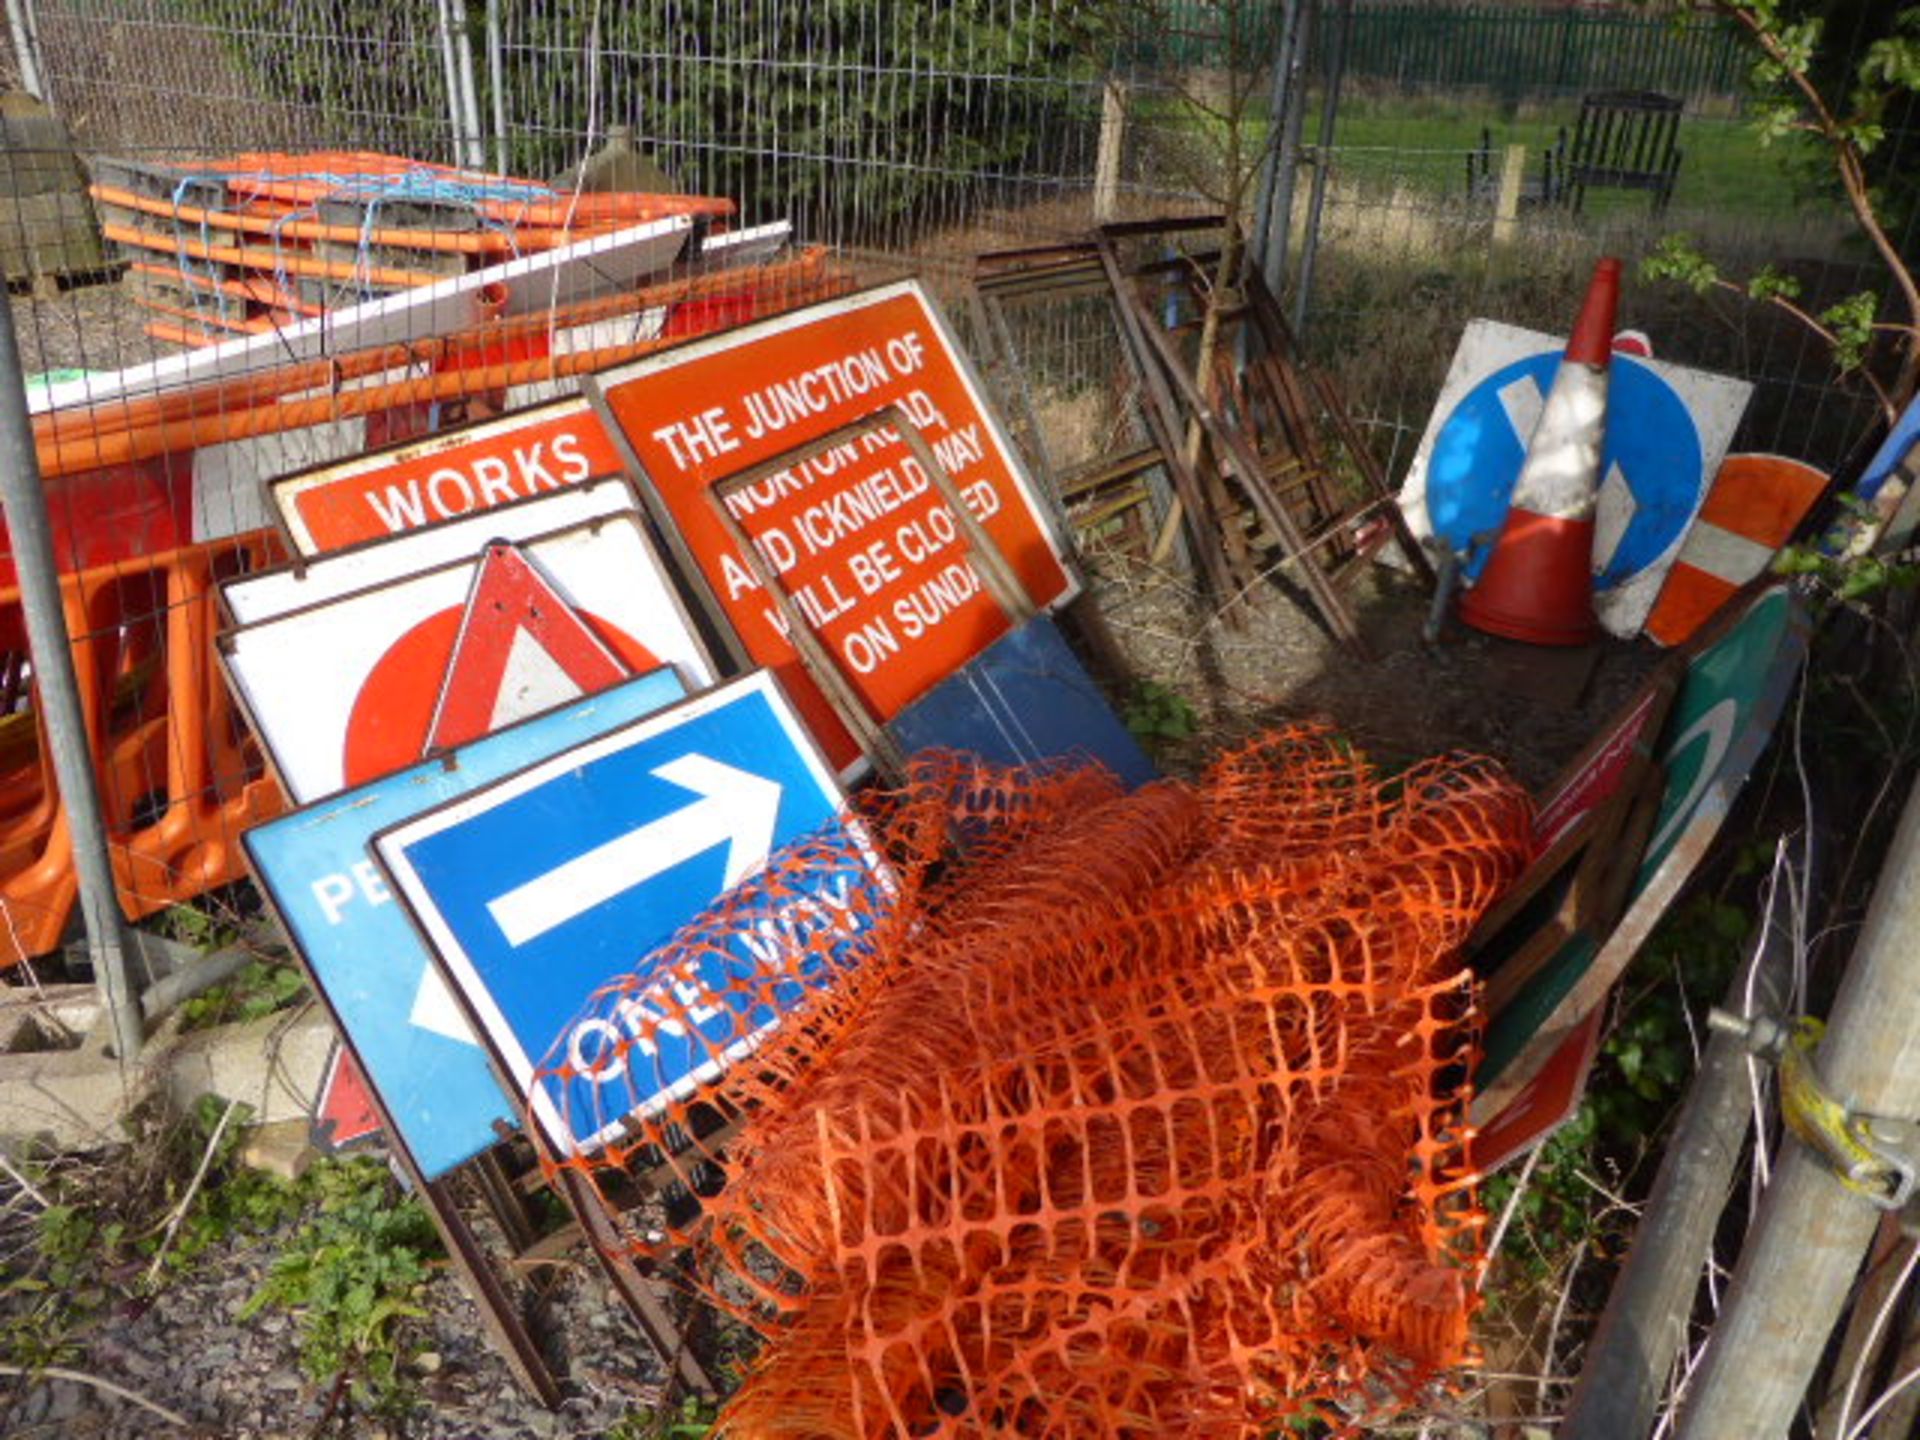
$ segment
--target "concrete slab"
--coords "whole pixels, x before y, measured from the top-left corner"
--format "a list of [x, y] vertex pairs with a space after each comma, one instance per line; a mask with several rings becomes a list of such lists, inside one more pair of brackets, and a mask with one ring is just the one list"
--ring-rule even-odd
[[180, 1035], [173, 1016], [158, 1027], [138, 1059], [126, 1064], [105, 1052], [99, 1005], [91, 987], [47, 987], [41, 994], [0, 1005], [0, 1144], [12, 1152], [42, 1146], [65, 1152], [99, 1148], [126, 1138], [122, 1122], [135, 1105], [163, 1089], [174, 1106], [187, 1107], [206, 1093], [252, 1106], [254, 1125], [307, 1120], [334, 1034], [321, 1009], [311, 1004], [248, 1022]]

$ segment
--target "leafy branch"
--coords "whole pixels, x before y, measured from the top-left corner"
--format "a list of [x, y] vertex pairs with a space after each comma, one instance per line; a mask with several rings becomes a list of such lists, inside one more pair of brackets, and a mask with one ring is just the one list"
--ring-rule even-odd
[[1804, 291], [1798, 279], [1767, 265], [1743, 282], [1729, 279], [1698, 249], [1691, 236], [1681, 233], [1666, 236], [1640, 266], [1641, 278], [1685, 284], [1700, 296], [1719, 289], [1782, 310], [1814, 333], [1832, 350], [1835, 366], [1842, 374], [1857, 373], [1873, 391], [1889, 421], [1896, 416], [1899, 407], [1891, 391], [1864, 365], [1867, 349], [1876, 334], [1889, 332], [1916, 337], [1915, 327], [1878, 321], [1879, 297], [1874, 291], [1858, 292], [1815, 314], [1798, 303]]
[[[1889, 423], [1920, 384], [1920, 284], [1881, 223], [1865, 159], [1884, 142], [1886, 109], [1898, 93], [1920, 94], [1920, 5], [1903, 8], [1894, 18], [1890, 33], [1869, 44], [1854, 69], [1852, 87], [1841, 104], [1822, 92], [1813, 72], [1825, 35], [1821, 16], [1795, 17], [1784, 0], [1711, 0], [1714, 9], [1739, 24], [1760, 54], [1753, 73], [1756, 88], [1767, 94], [1757, 122], [1763, 144], [1795, 133], [1809, 135], [1827, 148], [1849, 210], [1860, 230], [1888, 270], [1906, 312], [1902, 320], [1879, 321], [1880, 296], [1870, 290], [1853, 295], [1816, 314], [1801, 306], [1799, 282], [1769, 266], [1742, 284], [1725, 278], [1684, 236], [1669, 237], [1641, 269], [1646, 278], [1677, 280], [1703, 293], [1719, 287], [1785, 311], [1830, 345], [1841, 373], [1858, 372], [1872, 388]], [[1864, 366], [1871, 341], [1880, 333], [1898, 337], [1902, 357], [1894, 384], [1885, 386]]]

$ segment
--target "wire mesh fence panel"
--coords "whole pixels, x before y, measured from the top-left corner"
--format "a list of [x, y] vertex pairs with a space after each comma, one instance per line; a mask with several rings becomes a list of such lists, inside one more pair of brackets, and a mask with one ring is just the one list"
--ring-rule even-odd
[[1720, 17], [1555, 5], [1369, 3], [1361, 0], [1355, 6], [1347, 62], [1349, 77], [1359, 84], [1444, 93], [1480, 89], [1504, 102], [1618, 88], [1648, 89], [1681, 95], [1696, 104], [1737, 101], [1752, 63], [1734, 24]]
[[[35, 25], [15, 33], [51, 106], [8, 97], [0, 249], [21, 292], [12, 299], [45, 491], [122, 909], [139, 920], [242, 879], [239, 832], [287, 803], [216, 664], [220, 580], [288, 558], [266, 482], [569, 392], [579, 377], [701, 332], [846, 289], [845, 273], [776, 232], [726, 230], [733, 204], [584, 173], [562, 188], [484, 172], [475, 65], [485, 28], [464, 4], [339, 7], [126, 3], [29, 7]], [[72, 848], [44, 751], [9, 540], [0, 542], [0, 718], [12, 804], [0, 818], [0, 969], [57, 946], [75, 906]], [[564, 158], [576, 160], [593, 138], [583, 127]]]
[[[1606, 79], [1641, 89], [1670, 83], [1685, 103], [1673, 131], [1664, 191], [1651, 144], [1630, 164], [1596, 165], [1588, 148], [1613, 123], [1541, 65], [1522, 66], [1520, 102], [1466, 76], [1467, 58], [1426, 66], [1419, 94], [1368, 83], [1367, 29], [1395, 8], [1356, 5], [1331, 145], [1302, 147], [1302, 165], [1323, 168], [1327, 195], [1316, 226], [1298, 200], [1294, 220], [1314, 264], [1305, 305], [1311, 346], [1339, 375], [1398, 475], [1404, 473], [1464, 322], [1478, 315], [1561, 335], [1572, 321], [1594, 259], [1610, 253], [1628, 261], [1620, 323], [1647, 331], [1659, 358], [1741, 377], [1757, 386], [1734, 449], [1779, 451], [1828, 468], [1839, 463], [1880, 413], [1870, 383], [1836, 369], [1829, 345], [1786, 309], [1639, 277], [1640, 265], [1678, 235], [1736, 277], [1776, 270], [1792, 277], [1811, 315], [1869, 289], [1889, 293], [1888, 277], [1822, 172], [1832, 170], [1826, 150], [1810, 136], [1790, 134], [1768, 141], [1740, 115], [1753, 51], [1736, 45], [1742, 66], [1719, 65], [1711, 92], [1688, 91], [1652, 61]], [[1472, 26], [1519, 29], [1555, 19], [1514, 7], [1439, 8], [1409, 26], [1463, 37]], [[1568, 26], [1637, 25], [1672, 30], [1672, 19], [1568, 12]], [[1341, 7], [1325, 5], [1317, 38], [1322, 62]], [[1307, 113], [1316, 112], [1327, 80], [1317, 73]]]
[[[745, 0], [673, 9], [597, 6], [589, 0], [540, 0], [532, 5], [489, 8], [487, 71], [496, 93], [497, 161], [521, 173], [557, 173], [616, 128], [681, 188], [733, 197], [749, 219], [790, 218], [804, 236], [847, 250], [963, 268], [973, 249], [1020, 238], [1076, 233], [1088, 224], [1105, 120], [1112, 145], [1124, 143], [1103, 103], [1113, 37], [1096, 31], [1084, 8], [1054, 0], [995, 0], [987, 5], [931, 0], [888, 6]], [[1137, 132], [1154, 128], [1150, 105], [1130, 118]], [[1128, 190], [1165, 191], [1149, 178], [1128, 184]], [[1155, 76], [1134, 66], [1129, 72], [1150, 91]]]
[[35, 0], [41, 76], [51, 98], [85, 150], [113, 153], [145, 152], [200, 156], [227, 151], [344, 147], [394, 150], [422, 160], [452, 160], [453, 118], [437, 8], [426, 0], [341, 5], [304, 0], [268, 6], [244, 0]]
[[1871, 266], [1844, 260], [1844, 223], [1784, 209], [1740, 216], [1711, 201], [1689, 205], [1683, 182], [1670, 214], [1656, 219], [1642, 197], [1612, 197], [1580, 216], [1538, 201], [1539, 151], [1530, 152], [1520, 208], [1504, 223], [1496, 214], [1495, 197], [1469, 179], [1485, 152], [1476, 148], [1424, 149], [1341, 145], [1329, 153], [1327, 197], [1314, 243], [1317, 248], [1308, 337], [1314, 353], [1335, 371], [1394, 474], [1404, 473], [1465, 321], [1482, 316], [1560, 336], [1571, 326], [1595, 258], [1614, 253], [1630, 263], [1620, 322], [1651, 334], [1659, 358], [1747, 378], [1758, 386], [1735, 449], [1777, 450], [1829, 466], [1837, 463], [1876, 413], [1868, 386], [1835, 375], [1829, 349], [1803, 325], [1779, 310], [1694, 295], [1683, 287], [1634, 279], [1636, 267], [1669, 232], [1688, 230], [1732, 265], [1787, 264], [1805, 279], [1809, 302], [1819, 309], [1875, 283]]

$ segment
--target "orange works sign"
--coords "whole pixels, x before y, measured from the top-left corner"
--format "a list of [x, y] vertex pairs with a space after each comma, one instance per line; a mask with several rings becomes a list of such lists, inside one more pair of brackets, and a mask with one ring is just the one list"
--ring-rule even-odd
[[310, 556], [393, 535], [579, 483], [624, 473], [622, 458], [589, 403], [576, 397], [442, 433], [429, 439], [272, 481], [273, 504], [297, 553]]
[[[705, 492], [717, 482], [890, 404], [900, 404], [1039, 606], [1062, 600], [1074, 589], [1029, 480], [961, 364], [943, 324], [915, 283], [905, 282], [830, 302], [654, 356], [597, 379], [606, 404], [636, 453], [663, 508], [756, 662], [774, 667], [831, 760], [844, 769], [859, 752], [786, 642], [784, 618], [737, 555]], [[880, 430], [842, 444], [732, 494], [728, 505], [864, 701], [883, 720], [894, 715], [1005, 632], [1008, 623], [972, 565], [965, 536], [924, 470], [897, 435]]]

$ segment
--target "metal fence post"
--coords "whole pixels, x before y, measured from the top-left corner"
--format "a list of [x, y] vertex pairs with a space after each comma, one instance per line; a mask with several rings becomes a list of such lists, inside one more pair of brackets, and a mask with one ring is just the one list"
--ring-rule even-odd
[[491, 107], [494, 130], [494, 162], [496, 172], [502, 175], [510, 174], [503, 35], [500, 0], [487, 0], [485, 20]]
[[483, 170], [487, 164], [483, 130], [480, 121], [471, 29], [468, 23], [465, 0], [449, 0], [452, 44], [456, 61], [462, 154], [461, 163], [472, 169]]
[[31, 6], [31, 0], [7, 0], [7, 19], [23, 88], [37, 99], [47, 102], [38, 49], [38, 37]]
[[141, 1008], [127, 968], [127, 942], [71, 651], [47, 506], [30, 419], [11, 306], [0, 303], [0, 494], [16, 567], [35, 685], [59, 794], [70, 825], [80, 904], [90, 957], [110, 1021], [116, 1054], [124, 1062], [137, 1057], [144, 1039]]
[[[1803, 1143], [1788, 1137], [1745, 1243], [1701, 1366], [1685, 1394], [1677, 1433], [1681, 1440], [1749, 1440], [1787, 1434], [1884, 1212], [1844, 1187], [1832, 1168]], [[1829, 1093], [1853, 1114], [1907, 1120], [1920, 1109], [1920, 953], [1913, 941], [1920, 928], [1920, 783], [1915, 783], [1888, 851], [1818, 1053], [1818, 1069]]]
[[1256, 195], [1249, 246], [1254, 262], [1259, 265], [1273, 295], [1282, 294], [1289, 236], [1292, 187], [1291, 157], [1286, 146], [1289, 116], [1295, 112], [1298, 86], [1297, 51], [1309, 0], [1286, 0], [1272, 72], [1267, 147]]
[[1105, 224], [1117, 218], [1119, 189], [1127, 110], [1126, 85], [1117, 75], [1109, 75], [1104, 82], [1102, 93], [1102, 113], [1095, 169], [1093, 196], [1093, 213], [1096, 223]]
[[1326, 53], [1323, 102], [1314, 152], [1314, 171], [1301, 255], [1300, 276], [1295, 295], [1292, 322], [1296, 343], [1304, 339], [1310, 314], [1310, 300], [1330, 166], [1339, 102], [1353, 17], [1353, 0], [1339, 0], [1339, 16], [1329, 39], [1323, 41]]
[[449, 151], [454, 165], [465, 165], [467, 158], [467, 149], [459, 67], [455, 49], [451, 0], [436, 0], [436, 38], [439, 50], [450, 136]]

